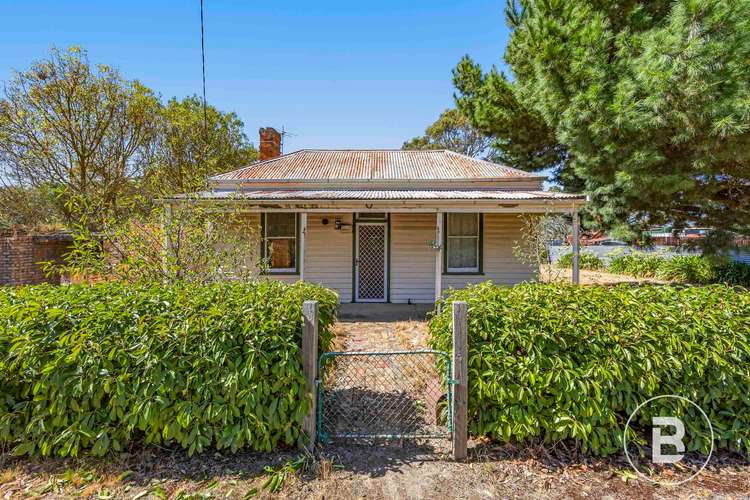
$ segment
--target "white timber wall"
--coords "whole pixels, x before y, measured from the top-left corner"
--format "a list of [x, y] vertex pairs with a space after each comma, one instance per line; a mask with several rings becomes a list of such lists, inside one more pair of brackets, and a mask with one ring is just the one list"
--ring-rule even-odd
[[[352, 222], [352, 214], [325, 214], [309, 213], [308, 218], [305, 245], [306, 249], [305, 268], [305, 281], [314, 282], [335, 290], [339, 293], [339, 299], [342, 303], [351, 302], [352, 298], [352, 270], [353, 260], [352, 251], [353, 247]], [[338, 216], [344, 225], [341, 230], [336, 230], [334, 222]], [[323, 226], [322, 219], [328, 219], [328, 224]]]
[[[337, 291], [341, 302], [351, 302], [352, 296], [352, 266], [353, 260], [352, 253], [353, 243], [352, 226], [352, 214], [326, 214], [310, 213], [307, 217], [307, 231], [305, 237], [305, 260], [304, 265], [305, 281], [317, 283]], [[260, 239], [260, 214], [248, 212], [245, 216], [246, 223], [256, 228]], [[299, 275], [276, 275], [269, 273], [266, 277], [270, 279], [291, 283], [299, 281]], [[342, 230], [335, 230], [335, 220], [338, 216], [344, 224]], [[328, 224], [323, 226], [322, 219], [328, 219]]]
[[436, 213], [392, 213], [390, 221], [391, 225], [391, 302], [398, 303], [433, 303], [435, 293], [435, 255], [437, 251], [428, 244], [435, 240], [436, 230]]
[[484, 216], [483, 250], [484, 262], [482, 275], [444, 275], [442, 279], [443, 290], [450, 288], [461, 288], [469, 284], [479, 283], [490, 280], [499, 285], [510, 285], [538, 278], [538, 270], [531, 268], [517, 259], [512, 252], [515, 242], [521, 240], [521, 220], [517, 214], [486, 214]]
[[[390, 266], [390, 291], [391, 303], [432, 303], [434, 298], [435, 276], [435, 251], [428, 244], [435, 239], [436, 213], [391, 213]], [[352, 265], [353, 255], [352, 214], [337, 214], [309, 213], [305, 245], [305, 280], [337, 290], [341, 303], [352, 302]], [[442, 275], [442, 289], [461, 288], [469, 284], [480, 283], [489, 280], [501, 285], [510, 285], [537, 278], [538, 270], [530, 268], [518, 260], [513, 254], [513, 246], [521, 237], [521, 222], [517, 214], [484, 214], [483, 251], [483, 275]], [[269, 278], [291, 283], [299, 279], [299, 275], [277, 275], [269, 274]], [[260, 230], [260, 214], [247, 214], [247, 222]], [[335, 230], [335, 217], [340, 217], [344, 225], [342, 230]], [[330, 221], [326, 226], [321, 223], [326, 218]]]

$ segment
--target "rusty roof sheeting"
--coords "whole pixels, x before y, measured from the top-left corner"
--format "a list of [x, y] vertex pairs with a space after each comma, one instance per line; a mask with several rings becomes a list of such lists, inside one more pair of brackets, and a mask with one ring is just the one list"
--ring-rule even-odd
[[524, 179], [536, 179], [544, 177], [502, 165], [445, 150], [412, 151], [408, 150], [301, 150], [273, 159], [254, 163], [246, 167], [212, 177], [212, 181], [301, 181], [331, 181], [335, 180], [356, 181], [385, 180], [463, 180], [519, 178]]
[[190, 195], [176, 195], [177, 199], [234, 199], [268, 201], [277, 201], [300, 200], [308, 201], [317, 200], [538, 200], [542, 201], [547, 200], [585, 199], [585, 195], [542, 191], [481, 190], [279, 190], [266, 189], [262, 190], [224, 190], [203, 192]]

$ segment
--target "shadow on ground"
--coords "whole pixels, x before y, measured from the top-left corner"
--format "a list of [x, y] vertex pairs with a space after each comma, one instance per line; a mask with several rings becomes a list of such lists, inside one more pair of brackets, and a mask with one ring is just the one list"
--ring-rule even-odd
[[[473, 443], [466, 464], [451, 461], [449, 440], [441, 439], [419, 442], [379, 441], [335, 442], [316, 450], [317, 460], [301, 475], [288, 478], [280, 494], [290, 498], [348, 498], [354, 496], [377, 498], [411, 497], [416, 498], [479, 497], [560, 498], [609, 495], [615, 498], [650, 497], [677, 498], [692, 496], [746, 494], [750, 489], [750, 468], [745, 457], [720, 453], [712, 459], [712, 465], [694, 481], [678, 489], [661, 488], [625, 475], [629, 470], [620, 458], [603, 459], [581, 455], [561, 444], [555, 447], [517, 447], [486, 442]], [[209, 452], [189, 458], [183, 450], [150, 446], [100, 458], [86, 457], [75, 459], [27, 459], [0, 454], [0, 497], [47, 495], [130, 498], [145, 495], [184, 498], [189, 494], [235, 497], [248, 495], [273, 496], [263, 485], [268, 475], [264, 467], [277, 468], [301, 455], [297, 450], [269, 453], [227, 453]], [[321, 464], [327, 464], [326, 472], [321, 473]]]
[[430, 442], [415, 443], [410, 441], [393, 440], [389, 441], [360, 439], [335, 442], [322, 448], [321, 456], [330, 459], [341, 470], [372, 478], [382, 477], [390, 472], [403, 474], [406, 467], [416, 463], [437, 462], [450, 460], [449, 450], [447, 440], [437, 440]]
[[348, 303], [339, 305], [338, 314], [338, 320], [341, 322], [357, 322], [361, 321], [374, 322], [422, 321], [427, 320], [428, 313], [434, 309], [433, 304], [390, 304], [368, 303]]
[[[155, 480], [179, 480], [204, 481], [223, 476], [233, 476], [245, 479], [265, 475], [265, 467], [276, 467], [298, 458], [304, 452], [294, 449], [269, 453], [240, 451], [236, 453], [212, 451], [190, 456], [181, 448], [169, 448], [158, 446], [148, 446], [121, 453], [112, 453], [103, 457], [84, 456], [73, 458], [42, 457], [34, 458], [17, 457], [9, 453], [0, 454], [0, 472], [13, 471], [18, 474], [66, 475], [73, 471], [84, 471], [93, 476], [102, 478], [127, 476], [128, 481], [137, 485], [146, 485]], [[337, 465], [337, 469], [378, 478], [389, 471], [397, 471], [405, 465], [416, 462], [438, 461], [450, 459], [446, 447], [395, 440], [360, 440], [341, 441], [324, 446], [318, 445], [316, 451], [317, 458], [328, 458]]]

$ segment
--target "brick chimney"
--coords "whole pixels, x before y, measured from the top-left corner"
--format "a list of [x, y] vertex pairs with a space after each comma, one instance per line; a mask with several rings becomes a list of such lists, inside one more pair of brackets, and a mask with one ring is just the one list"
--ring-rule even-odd
[[259, 136], [260, 140], [259, 149], [259, 160], [262, 161], [271, 159], [281, 156], [281, 135], [278, 131], [271, 127], [259, 128]]

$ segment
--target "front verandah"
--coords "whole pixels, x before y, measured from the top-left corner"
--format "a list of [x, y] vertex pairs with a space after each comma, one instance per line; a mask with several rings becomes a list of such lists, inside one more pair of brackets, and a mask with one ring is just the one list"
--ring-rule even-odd
[[[535, 278], [538, 271], [519, 261], [513, 251], [514, 244], [523, 237], [519, 212], [468, 211], [460, 212], [437, 211], [433, 212], [403, 211], [363, 212], [300, 212], [299, 279], [321, 283], [339, 291], [342, 303], [386, 303], [431, 304], [448, 288], [459, 288], [469, 284], [490, 280], [497, 283], [510, 285]], [[574, 255], [578, 254], [577, 215], [574, 211]], [[578, 273], [574, 265], [573, 279], [577, 283]]]
[[[447, 289], [490, 280], [496, 283], [510, 285], [535, 278], [538, 272], [517, 259], [513, 251], [514, 244], [523, 238], [519, 215], [526, 213], [571, 213], [574, 221], [574, 262], [573, 281], [578, 282], [578, 244], [577, 204], [524, 204], [504, 205], [466, 202], [438, 207], [427, 204], [402, 204], [380, 202], [351, 204], [321, 203], [259, 204], [246, 200], [233, 200], [234, 210], [242, 213], [246, 223], [260, 228], [261, 247], [276, 265], [265, 271], [270, 278], [290, 282], [301, 280], [318, 283], [338, 291], [341, 303], [379, 303], [432, 304]], [[285, 229], [273, 228], [279, 219], [289, 219]], [[283, 258], [277, 259], [279, 252], [287, 252]]]

